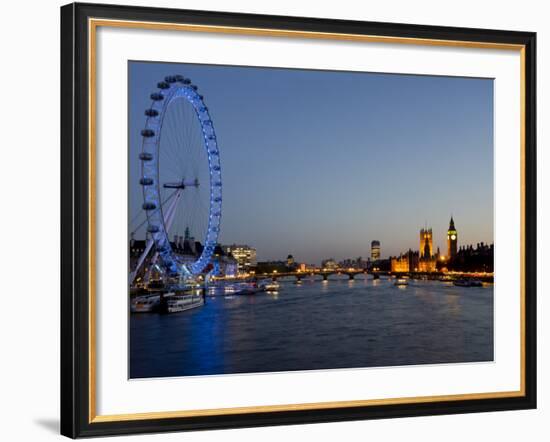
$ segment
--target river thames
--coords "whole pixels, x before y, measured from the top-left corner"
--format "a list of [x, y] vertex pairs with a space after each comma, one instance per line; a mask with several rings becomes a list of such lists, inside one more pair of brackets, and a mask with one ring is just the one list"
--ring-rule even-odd
[[350, 281], [346, 279], [323, 281], [305, 281], [299, 286], [289, 281], [279, 281], [281, 288], [278, 293], [261, 293], [251, 296], [235, 296], [218, 289], [217, 296], [208, 296], [204, 306], [179, 313], [164, 315], [155, 313], [130, 315], [130, 378], [162, 377], [345, 368], [488, 361], [493, 361], [493, 284], [476, 287], [458, 287], [449, 282], [411, 280], [409, 286], [397, 287], [389, 279], [371, 280], [358, 279]]

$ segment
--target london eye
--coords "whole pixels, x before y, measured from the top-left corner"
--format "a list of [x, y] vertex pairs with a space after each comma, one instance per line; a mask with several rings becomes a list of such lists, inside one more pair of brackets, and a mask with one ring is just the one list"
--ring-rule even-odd
[[[193, 277], [207, 271], [212, 261], [220, 229], [222, 202], [222, 184], [219, 148], [212, 119], [203, 97], [191, 80], [180, 75], [165, 76], [157, 85], [157, 89], [150, 94], [151, 105], [145, 110], [145, 125], [141, 131], [142, 143], [139, 159], [141, 171], [139, 181], [143, 197], [141, 209], [146, 216], [146, 229], [149, 240], [144, 256], [154, 247], [154, 264], [160, 266], [166, 274], [172, 276], [181, 275]], [[143, 263], [141, 259], [137, 268]]]

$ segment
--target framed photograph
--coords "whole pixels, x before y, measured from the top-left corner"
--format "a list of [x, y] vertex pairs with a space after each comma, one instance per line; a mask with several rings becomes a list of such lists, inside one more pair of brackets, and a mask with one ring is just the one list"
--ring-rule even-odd
[[72, 4], [61, 7], [61, 434], [71, 437], [226, 428], [536, 408], [536, 216], [535, 33], [89, 4]]

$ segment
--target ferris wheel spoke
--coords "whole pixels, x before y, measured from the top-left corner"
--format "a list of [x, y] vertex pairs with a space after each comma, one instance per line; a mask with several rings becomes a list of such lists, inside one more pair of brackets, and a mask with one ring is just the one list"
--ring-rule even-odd
[[178, 141], [174, 141], [175, 139], [174, 135], [167, 130], [169, 137], [167, 137], [166, 142], [161, 147], [161, 152], [164, 147], [165, 158], [161, 155], [161, 161], [164, 167], [172, 172], [174, 177], [183, 178], [181, 169], [180, 165], [182, 161], [181, 157], [182, 157], [180, 145]]
[[162, 167], [166, 168], [170, 167], [176, 169], [174, 165], [175, 164], [174, 155], [174, 154], [170, 152], [170, 146], [167, 142], [160, 147], [164, 147], [166, 149], [164, 153], [160, 155], [159, 156], [159, 164], [162, 164]]
[[[180, 155], [180, 151], [179, 146], [181, 145], [181, 141], [178, 135], [177, 121], [171, 113], [167, 118], [166, 125], [167, 126], [165, 132], [167, 136], [165, 149], [167, 154], [169, 157], [170, 164], [178, 164], [181, 160]], [[173, 103], [170, 107], [177, 109], [177, 103]]]
[[174, 124], [170, 119], [169, 126], [166, 131], [167, 136], [165, 152], [169, 158], [170, 164], [176, 164], [181, 161], [180, 154], [178, 147], [180, 145], [180, 141], [177, 136], [177, 130], [174, 126]]
[[[151, 214], [154, 214], [160, 211], [162, 206], [163, 206], [171, 200], [176, 194], [176, 192], [173, 192], [167, 196], [163, 199], [162, 200], [161, 207], [156, 208]], [[148, 222], [148, 220], [147, 216], [145, 216], [145, 220], [136, 227], [132, 232], [136, 232]]]

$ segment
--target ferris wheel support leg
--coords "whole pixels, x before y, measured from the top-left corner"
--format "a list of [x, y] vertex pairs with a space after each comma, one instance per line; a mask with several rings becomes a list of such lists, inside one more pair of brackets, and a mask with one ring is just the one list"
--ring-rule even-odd
[[129, 284], [131, 285], [132, 284], [146, 257], [149, 253], [154, 243], [153, 239], [149, 239], [146, 244], [146, 246], [143, 252], [140, 256], [138, 262], [134, 271], [130, 273], [129, 280]]
[[150, 264], [149, 269], [145, 278], [144, 278], [146, 282], [148, 282], [150, 281], [153, 268], [157, 261], [158, 257], [158, 253], [156, 251], [155, 254], [154, 254]]
[[178, 189], [176, 194], [174, 198], [167, 209], [164, 219], [165, 223], [165, 227], [167, 231], [170, 229], [174, 220], [175, 215], [177, 206], [181, 195], [181, 189]]
[[[181, 190], [178, 190], [173, 200], [167, 209], [165, 216], [164, 215], [166, 230], [170, 229], [174, 219], [178, 202], [181, 195]], [[130, 286], [133, 282], [146, 257], [149, 253], [155, 241], [151, 238], [147, 242], [146, 246], [138, 261], [138, 262], [134, 271], [130, 273], [129, 282]], [[156, 263], [156, 258], [159, 254], [155, 254], [155, 261]]]

